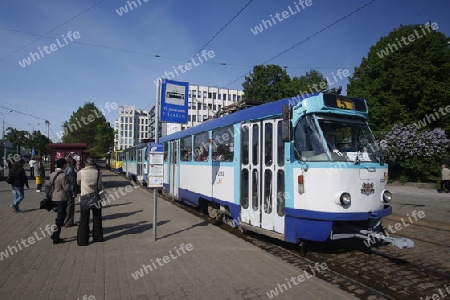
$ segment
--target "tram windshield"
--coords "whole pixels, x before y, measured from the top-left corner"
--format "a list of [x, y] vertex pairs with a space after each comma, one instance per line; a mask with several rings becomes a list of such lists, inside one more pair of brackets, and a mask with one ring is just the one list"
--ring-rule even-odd
[[327, 116], [313, 115], [309, 115], [299, 121], [295, 128], [294, 135], [294, 150], [296, 158], [303, 161], [351, 161], [356, 163], [361, 162], [376, 162], [383, 163], [383, 157], [377, 146], [375, 139], [366, 122], [355, 120], [349, 120]]

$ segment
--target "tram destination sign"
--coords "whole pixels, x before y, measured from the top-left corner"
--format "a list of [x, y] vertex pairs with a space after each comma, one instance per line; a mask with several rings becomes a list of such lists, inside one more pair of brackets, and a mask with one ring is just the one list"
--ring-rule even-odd
[[188, 123], [188, 98], [189, 82], [180, 82], [169, 80], [165, 80], [162, 82], [161, 97], [161, 121], [166, 122], [186, 124]]
[[354, 110], [363, 112], [367, 112], [367, 107], [364, 99], [360, 98], [356, 98], [344, 96], [333, 94], [324, 94], [324, 104], [325, 106], [335, 108], [349, 110]]

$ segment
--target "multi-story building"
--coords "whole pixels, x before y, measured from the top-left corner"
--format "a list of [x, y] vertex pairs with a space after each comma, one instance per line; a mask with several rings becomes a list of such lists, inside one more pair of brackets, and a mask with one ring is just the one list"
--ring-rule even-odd
[[119, 107], [119, 115], [114, 127], [115, 131], [114, 146], [114, 150], [122, 150], [140, 143], [143, 140], [149, 138], [149, 132], [148, 128], [149, 124], [149, 112], [142, 110], [136, 110], [134, 106], [124, 105]]

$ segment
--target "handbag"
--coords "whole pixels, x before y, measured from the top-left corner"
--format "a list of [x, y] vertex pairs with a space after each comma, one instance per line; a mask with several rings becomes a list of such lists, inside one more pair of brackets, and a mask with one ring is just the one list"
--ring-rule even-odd
[[40, 209], [44, 209], [48, 211], [51, 211], [54, 207], [53, 201], [52, 200], [52, 196], [54, 188], [54, 183], [56, 179], [57, 176], [63, 173], [64, 172], [58, 172], [53, 179], [52, 183], [50, 187], [46, 193], [44, 197], [40, 202]]
[[92, 193], [82, 196], [81, 195], [81, 200], [86, 203], [88, 204], [89, 209], [95, 209], [93, 208], [100, 209], [101, 209], [102, 205], [102, 203], [99, 191], [98, 190], [98, 185], [100, 172], [98, 168], [99, 167], [96, 167], [98, 172], [96, 185], [95, 186], [95, 191]]
[[14, 178], [11, 173], [10, 171], [7, 177], [6, 181], [8, 184], [12, 184], [14, 182]]

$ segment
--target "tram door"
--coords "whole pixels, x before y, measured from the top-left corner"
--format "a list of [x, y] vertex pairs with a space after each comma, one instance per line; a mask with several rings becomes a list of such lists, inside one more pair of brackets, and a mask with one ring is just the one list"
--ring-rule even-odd
[[178, 189], [179, 185], [178, 178], [178, 169], [179, 171], [178, 164], [178, 141], [171, 141], [170, 144], [171, 153], [170, 160], [169, 180], [170, 188], [170, 193], [175, 196], [178, 196]]
[[142, 149], [137, 149], [137, 178], [135, 179], [139, 180], [143, 175], [143, 153], [144, 149], [140, 148]]
[[281, 140], [281, 119], [241, 124], [241, 145], [242, 149], [241, 158], [241, 222], [280, 233], [284, 233], [284, 154], [284, 144]]

